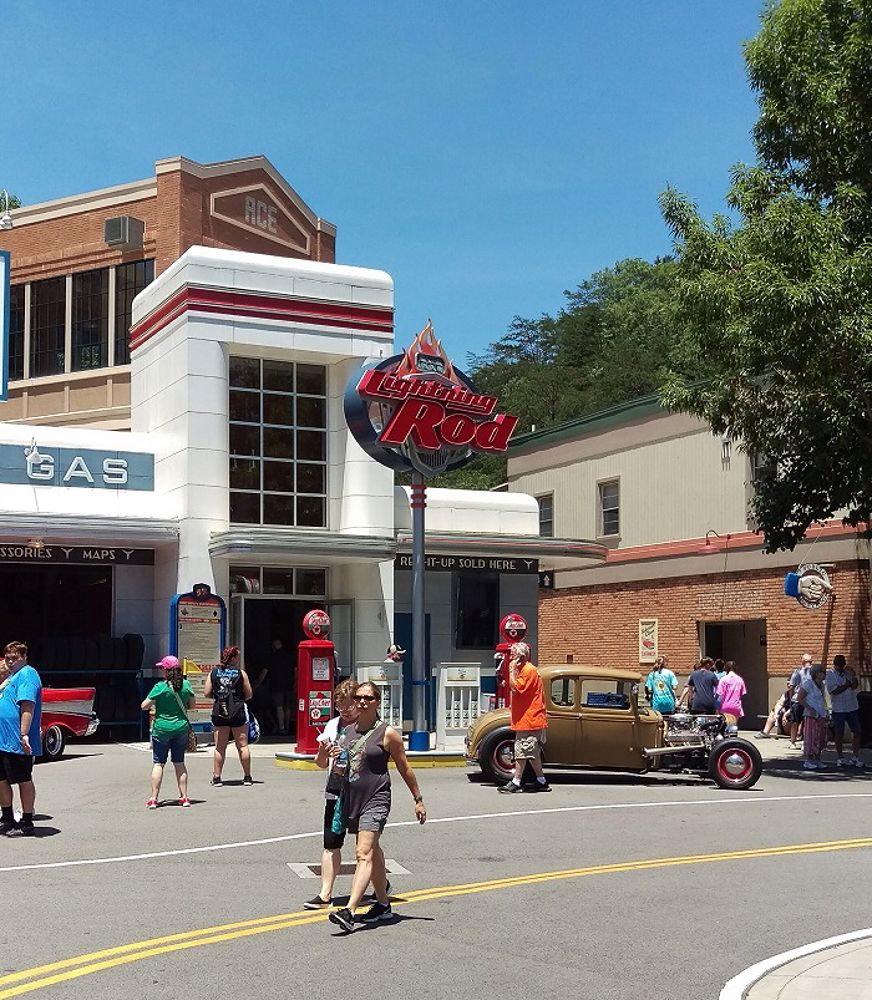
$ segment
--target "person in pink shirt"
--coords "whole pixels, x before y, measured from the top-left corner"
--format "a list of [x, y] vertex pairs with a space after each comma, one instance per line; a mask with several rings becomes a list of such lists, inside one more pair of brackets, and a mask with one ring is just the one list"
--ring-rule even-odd
[[746, 686], [744, 680], [735, 670], [735, 661], [727, 661], [725, 665], [727, 671], [724, 677], [718, 682], [717, 693], [721, 712], [725, 717], [728, 724], [736, 725], [743, 715], [742, 698], [746, 693]]

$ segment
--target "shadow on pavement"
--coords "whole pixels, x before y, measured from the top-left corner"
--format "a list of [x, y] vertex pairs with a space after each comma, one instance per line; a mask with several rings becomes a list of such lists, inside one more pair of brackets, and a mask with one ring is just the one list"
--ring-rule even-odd
[[825, 762], [824, 770], [807, 770], [803, 768], [803, 762], [801, 757], [797, 756], [786, 759], [769, 759], [764, 762], [764, 774], [769, 777], [799, 779], [831, 783], [860, 782], [869, 781], [872, 776], [872, 770], [852, 767], [839, 767], [833, 762]]

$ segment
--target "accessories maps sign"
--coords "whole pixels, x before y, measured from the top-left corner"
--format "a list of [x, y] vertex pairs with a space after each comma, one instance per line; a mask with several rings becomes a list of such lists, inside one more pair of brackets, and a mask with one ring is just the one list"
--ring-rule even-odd
[[345, 395], [345, 413], [348, 426], [363, 449], [380, 463], [399, 471], [413, 471], [427, 476], [464, 465], [478, 452], [497, 453], [506, 451], [511, 436], [518, 422], [518, 417], [496, 412], [497, 398], [479, 393], [467, 376], [450, 362], [429, 321], [409, 349], [373, 366], [365, 367], [352, 378]]

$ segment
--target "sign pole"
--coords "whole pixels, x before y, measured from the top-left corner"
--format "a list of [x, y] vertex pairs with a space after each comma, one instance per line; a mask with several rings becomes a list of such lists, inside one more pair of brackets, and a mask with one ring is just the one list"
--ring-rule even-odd
[[426, 486], [422, 473], [414, 472], [411, 490], [413, 563], [412, 568], [412, 617], [413, 621], [412, 664], [412, 689], [413, 729], [409, 737], [409, 750], [426, 751], [430, 749], [430, 741], [425, 719], [425, 696], [427, 688], [426, 661], [425, 610], [425, 522]]

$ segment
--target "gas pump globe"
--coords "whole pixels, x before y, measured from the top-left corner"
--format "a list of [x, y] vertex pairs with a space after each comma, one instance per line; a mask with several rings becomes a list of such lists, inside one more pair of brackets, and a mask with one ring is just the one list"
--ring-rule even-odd
[[496, 687], [495, 708], [509, 707], [511, 693], [509, 682], [509, 653], [513, 643], [523, 641], [527, 635], [528, 625], [525, 619], [519, 614], [510, 613], [502, 618], [499, 629], [502, 640], [496, 647], [495, 658], [495, 669]]

